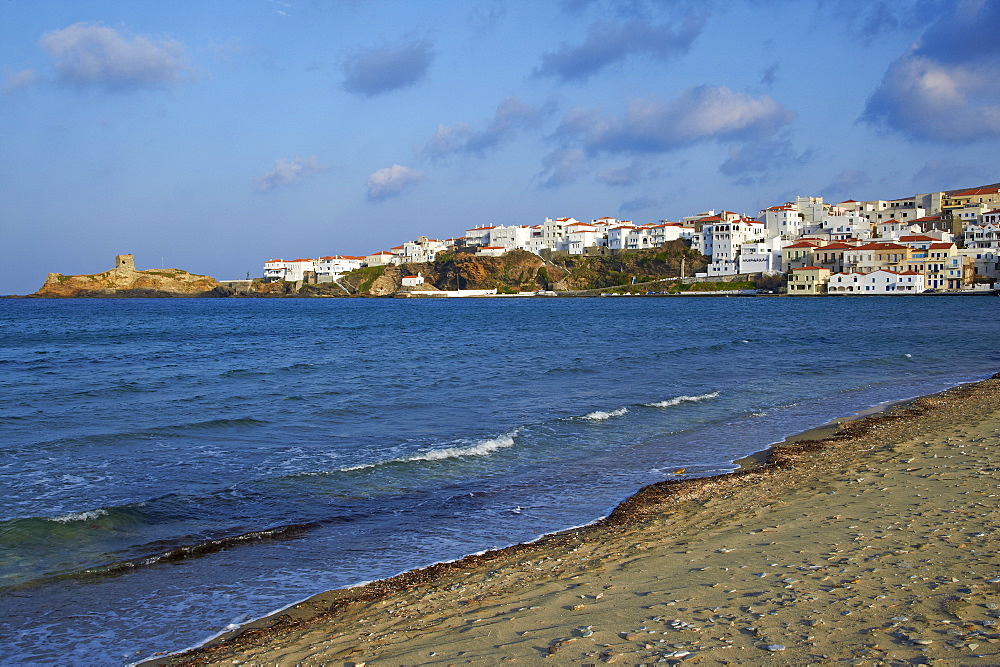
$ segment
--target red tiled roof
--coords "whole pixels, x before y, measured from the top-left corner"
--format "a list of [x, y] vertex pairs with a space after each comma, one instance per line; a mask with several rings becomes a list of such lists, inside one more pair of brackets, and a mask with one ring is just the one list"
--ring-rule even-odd
[[814, 248], [821, 247], [816, 243], [805, 241], [801, 241], [796, 243], [786, 246], [782, 249], [793, 248]]
[[980, 187], [957, 191], [954, 191], [947, 193], [950, 197], [969, 196], [992, 194], [1000, 193], [1000, 187], [994, 185], [992, 186]]
[[904, 250], [908, 247], [893, 243], [883, 243], [880, 242], [876, 243], [870, 243], [857, 247], [858, 250], [894, 250], [899, 249]]
[[950, 249], [956, 245], [953, 243], [946, 243], [941, 242], [937, 243], [933, 243], [928, 247], [931, 249]]
[[792, 271], [799, 270], [820, 270], [824, 268], [825, 267], [812, 266], [808, 266], [804, 267], [793, 268]]

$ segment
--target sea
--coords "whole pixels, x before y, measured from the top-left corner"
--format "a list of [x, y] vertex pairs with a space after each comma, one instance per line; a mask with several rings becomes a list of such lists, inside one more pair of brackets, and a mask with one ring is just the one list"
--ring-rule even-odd
[[644, 485], [664, 479], [718, 474], [736, 469], [735, 460], [804, 430], [878, 406], [988, 377], [1000, 369], [1000, 299], [968, 296], [796, 298], [659, 297], [395, 300], [391, 299], [202, 299], [0, 300], [0, 663], [120, 665], [193, 646], [224, 630], [329, 589], [345, 587], [593, 522]]

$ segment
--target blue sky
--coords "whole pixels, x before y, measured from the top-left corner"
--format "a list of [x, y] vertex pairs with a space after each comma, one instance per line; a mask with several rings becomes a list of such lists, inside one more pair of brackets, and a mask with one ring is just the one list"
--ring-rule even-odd
[[46, 272], [93, 273], [111, 268], [114, 254], [135, 253], [138, 268], [175, 267], [224, 279], [258, 276], [266, 259], [372, 253], [423, 235], [445, 239], [482, 224], [536, 224], [546, 217], [617, 217], [643, 223], [721, 208], [755, 216], [759, 209], [801, 195], [823, 196], [829, 201], [897, 197], [1000, 181], [1000, 0], [690, 0], [411, 2], [383, 0], [182, 0], [166, 3], [96, 0], [0, 0], [0, 244], [8, 263], [0, 277], [0, 294], [30, 293], [42, 285]]

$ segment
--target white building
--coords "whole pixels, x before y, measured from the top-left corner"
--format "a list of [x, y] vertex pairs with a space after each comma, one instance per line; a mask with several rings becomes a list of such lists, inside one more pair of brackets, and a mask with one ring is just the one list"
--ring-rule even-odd
[[273, 259], [264, 263], [263, 272], [264, 282], [271, 282], [284, 280], [288, 270], [287, 263], [281, 259]]
[[782, 257], [782, 236], [772, 236], [763, 240], [743, 244], [740, 248], [737, 264], [737, 273], [741, 274], [762, 273], [777, 273], [781, 271]]
[[1000, 223], [994, 219], [1000, 216], [997, 212], [991, 212], [983, 216], [984, 220], [983, 224], [966, 224], [963, 235], [964, 239], [964, 244], [966, 248], [1000, 248]]
[[364, 259], [364, 264], [367, 266], [381, 266], [391, 264], [398, 264], [402, 262], [401, 257], [389, 251], [381, 251], [368, 255]]
[[498, 257], [504, 255], [507, 251], [507, 249], [501, 246], [484, 246], [477, 248], [476, 255], [483, 256]]
[[565, 249], [571, 254], [584, 254], [587, 247], [595, 247], [607, 245], [607, 239], [606, 234], [595, 226], [585, 223], [574, 223], [567, 226], [567, 239], [565, 244], [560, 244], [559, 249], [563, 249], [561, 245], [565, 245]]
[[522, 249], [527, 250], [530, 242], [532, 228], [528, 226], [520, 226], [513, 225], [493, 227], [489, 235], [489, 241], [486, 245], [505, 248], [507, 250]]
[[403, 276], [401, 281], [403, 287], [415, 287], [421, 285], [423, 285], [425, 281], [421, 274], [419, 272], [415, 275]]
[[541, 250], [549, 248], [543, 236], [543, 230], [541, 225], [529, 226], [529, 238], [524, 248], [525, 249], [535, 254], [540, 254]]
[[703, 227], [702, 231], [703, 243], [710, 243], [712, 251], [712, 260], [707, 269], [708, 276], [736, 275], [739, 271], [739, 257], [741, 246], [765, 241], [766, 235], [766, 228], [763, 222], [746, 218], [730, 222], [721, 222]]
[[492, 244], [492, 233], [498, 229], [495, 225], [477, 227], [466, 230], [465, 237], [465, 244], [469, 246], [484, 246]]
[[976, 274], [990, 277], [994, 283], [1000, 280], [1000, 249], [992, 248], [977, 248], [966, 248], [957, 250], [960, 256], [968, 258], [972, 262]]
[[[438, 253], [446, 250], [448, 246], [447, 242], [420, 236], [414, 241], [410, 241], [403, 244], [403, 246], [393, 248], [393, 253], [401, 256], [405, 262], [414, 263], [426, 263], [433, 262]], [[397, 253], [397, 249], [402, 252]]]
[[348, 256], [338, 256], [331, 256], [321, 257], [314, 261], [314, 270], [317, 276], [317, 282], [326, 282], [334, 279], [340, 275], [361, 268], [365, 259], [364, 257]]
[[873, 225], [873, 230], [874, 238], [881, 241], [894, 241], [898, 239], [902, 236], [918, 234], [921, 233], [920, 226], [912, 223], [895, 219], [889, 219]]
[[548, 218], [545, 219], [541, 226], [541, 237], [547, 248], [556, 249], [560, 243], [567, 241], [567, 226], [580, 222], [574, 218], [570, 218], [565, 217], [553, 220]]
[[307, 258], [299, 258], [301, 259], [290, 260], [285, 263], [286, 271], [283, 279], [287, 281], [300, 281], [305, 279], [305, 273], [314, 271], [314, 260]]
[[896, 272], [888, 270], [878, 270], [870, 273], [838, 273], [830, 276], [827, 291], [831, 294], [895, 295], [918, 294], [925, 290], [925, 279], [923, 274], [914, 271]]
[[637, 227], [627, 224], [609, 229], [607, 232], [607, 245], [610, 249], [619, 250], [627, 249], [628, 245], [628, 238], [631, 233]]

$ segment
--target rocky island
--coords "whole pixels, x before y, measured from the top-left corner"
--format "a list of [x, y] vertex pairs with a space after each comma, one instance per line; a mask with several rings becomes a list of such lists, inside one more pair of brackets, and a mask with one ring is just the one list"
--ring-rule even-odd
[[65, 275], [57, 273], [49, 273], [43, 286], [30, 296], [44, 298], [119, 297], [204, 297], [227, 296], [232, 292], [222, 286], [212, 277], [194, 274], [178, 269], [136, 270], [133, 254], [116, 255], [114, 268], [102, 273], [87, 275]]

